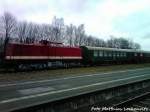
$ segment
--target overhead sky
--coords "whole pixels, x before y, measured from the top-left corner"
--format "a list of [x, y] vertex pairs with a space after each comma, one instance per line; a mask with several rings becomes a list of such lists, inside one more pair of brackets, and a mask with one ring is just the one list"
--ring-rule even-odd
[[64, 18], [65, 24], [69, 24], [71, 23], [75, 25], [84, 24], [85, 24], [85, 29], [87, 34], [91, 35], [96, 36], [105, 40], [111, 37], [110, 36], [110, 35], [128, 38], [136, 42], [141, 44], [143, 50], [150, 50], [150, 0], [0, 0], [0, 15], [2, 15], [4, 11], [8, 11], [10, 12], [17, 17], [18, 20], [26, 20], [30, 22], [43, 23], [51, 23], [54, 16]]

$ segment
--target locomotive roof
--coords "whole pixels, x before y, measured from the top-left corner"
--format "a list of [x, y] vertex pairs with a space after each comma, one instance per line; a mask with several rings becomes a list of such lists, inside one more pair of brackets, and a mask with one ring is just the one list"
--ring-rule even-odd
[[127, 52], [131, 52], [144, 53], [150, 53], [150, 51], [137, 50], [133, 49], [123, 49], [113, 48], [101, 47], [97, 47], [85, 46], [87, 49], [92, 50], [101, 50], [112, 51], [116, 51]]
[[[12, 42], [7, 44], [20, 45], [33, 46], [44, 46], [46, 45], [39, 43], [20, 43], [16, 42]], [[56, 44], [57, 47], [62, 47], [75, 48], [81, 48], [77, 46], [71, 47], [73, 46], [68, 46], [61, 44]], [[49, 44], [47, 45], [46, 46], [56, 46], [54, 45]]]

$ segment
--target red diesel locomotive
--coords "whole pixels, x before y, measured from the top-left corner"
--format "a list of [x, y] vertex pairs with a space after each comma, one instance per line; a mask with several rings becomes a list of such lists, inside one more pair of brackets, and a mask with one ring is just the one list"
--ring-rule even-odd
[[77, 47], [64, 46], [63, 44], [59, 43], [50, 42], [45, 40], [41, 40], [38, 44], [27, 44], [13, 43], [9, 43], [6, 45], [3, 59], [3, 63], [9, 67], [9, 65], [12, 67], [17, 67], [18, 69], [18, 66], [23, 65], [29, 66], [35, 64], [35, 63], [40, 65], [47, 66], [48, 66], [48, 62], [54, 62], [58, 61], [63, 63], [67, 65], [67, 64], [72, 63], [80, 63], [80, 62], [82, 59], [81, 48]]

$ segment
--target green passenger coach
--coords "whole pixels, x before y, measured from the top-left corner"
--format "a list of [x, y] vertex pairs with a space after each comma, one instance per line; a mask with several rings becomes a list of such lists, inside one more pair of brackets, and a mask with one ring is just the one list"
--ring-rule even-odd
[[85, 64], [92, 65], [96, 64], [117, 63], [134, 63], [145, 62], [149, 60], [150, 56], [150, 55], [148, 55], [150, 52], [143, 51], [139, 50], [127, 49], [108, 48], [102, 47], [95, 47], [85, 46], [81, 46], [82, 50], [83, 62]]

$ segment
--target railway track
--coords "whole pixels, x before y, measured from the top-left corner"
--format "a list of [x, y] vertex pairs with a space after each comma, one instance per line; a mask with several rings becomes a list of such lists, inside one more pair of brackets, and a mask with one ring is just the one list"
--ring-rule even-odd
[[145, 93], [130, 99], [122, 102], [115, 105], [114, 104], [114, 108], [121, 108], [123, 111], [128, 112], [150, 112], [150, 92], [147, 92]]
[[[150, 89], [149, 84], [150, 86], [149, 76], [150, 78], [150, 69], [148, 68], [144, 68], [146, 69], [126, 70], [127, 71], [114, 72], [99, 74], [94, 74], [82, 76], [77, 76], [65, 78], [61, 78], [52, 80], [40, 81], [36, 81], [32, 82], [32, 81], [25, 83], [24, 82], [20, 83], [5, 85], [1, 86], [0, 105], [1, 111], [3, 112], [16, 110], [17, 112], [50, 112], [50, 110], [56, 110], [53, 112], [63, 112], [60, 110], [64, 110], [64, 112], [100, 112], [95, 110], [91, 111], [94, 104], [94, 108], [96, 106], [95, 105], [99, 104], [103, 106], [103, 102], [108, 101], [108, 100], [113, 101], [117, 101], [116, 103], [114, 102], [114, 104], [116, 104], [120, 101], [125, 101], [124, 99], [126, 98], [124, 95], [129, 96], [127, 97], [128, 99], [132, 99], [130, 92], [131, 93], [135, 93], [131, 95], [134, 96], [143, 97], [140, 95], [141, 96], [137, 96], [140, 94], [146, 95], [146, 90], [149, 91]], [[115, 106], [121, 106], [122, 103], [123, 107], [126, 103], [124, 102]], [[22, 109], [26, 109], [22, 111], [21, 111]], [[117, 99], [119, 100], [115, 100], [115, 98]], [[112, 103], [108, 102], [109, 104]], [[139, 94], [135, 95], [137, 93]], [[32, 111], [29, 110], [32, 109]], [[70, 110], [72, 111], [67, 111]]]

